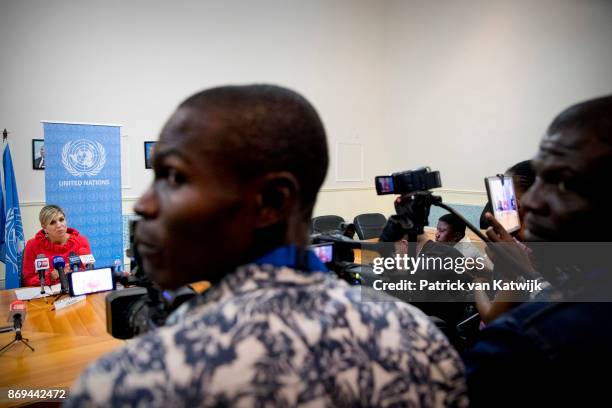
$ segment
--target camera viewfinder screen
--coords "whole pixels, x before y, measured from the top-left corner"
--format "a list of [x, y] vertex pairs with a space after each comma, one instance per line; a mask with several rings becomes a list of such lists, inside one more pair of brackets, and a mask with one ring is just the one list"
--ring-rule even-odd
[[332, 261], [333, 259], [333, 244], [325, 244], [323, 245], [315, 246], [311, 246], [310, 248], [317, 256], [321, 261], [323, 263], [328, 263]]
[[508, 232], [512, 232], [518, 230], [520, 226], [520, 222], [518, 212], [517, 201], [511, 177], [503, 177], [504, 180], [503, 185], [500, 177], [487, 177], [485, 181], [489, 198], [495, 218], [499, 221]]
[[70, 284], [71, 295], [76, 296], [105, 291], [113, 290], [114, 288], [113, 277], [111, 268], [103, 268], [99, 269], [68, 273]]
[[378, 195], [389, 194], [393, 194], [394, 190], [394, 182], [392, 176], [377, 176], [375, 179], [376, 190]]

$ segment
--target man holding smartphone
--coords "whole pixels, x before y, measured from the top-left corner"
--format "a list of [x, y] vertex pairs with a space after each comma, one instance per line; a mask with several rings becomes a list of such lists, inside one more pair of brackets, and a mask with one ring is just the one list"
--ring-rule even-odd
[[[598, 374], [593, 366], [611, 367], [612, 321], [612, 303], [600, 301], [612, 297], [612, 286], [608, 257], [581, 257], [578, 248], [590, 247], [578, 241], [591, 241], [593, 247], [608, 242], [611, 226], [606, 188], [612, 168], [612, 95], [574, 105], [558, 115], [547, 130], [532, 164], [537, 176], [534, 184], [521, 199], [524, 215], [526, 241], [539, 241], [539, 245], [551, 251], [551, 245], [543, 242], [555, 242], [551, 255], [557, 262], [554, 268], [539, 268], [540, 272], [551, 282], [562, 301], [548, 301], [527, 303], [502, 316], [483, 331], [480, 340], [465, 357], [471, 406], [521, 406], [525, 404], [555, 406], [590, 405], [608, 398], [609, 376]], [[493, 242], [508, 242], [509, 235], [498, 221], [489, 216], [493, 227], [487, 232]], [[564, 250], [571, 241], [577, 249], [574, 254]], [[560, 271], [566, 273], [563, 281]]]

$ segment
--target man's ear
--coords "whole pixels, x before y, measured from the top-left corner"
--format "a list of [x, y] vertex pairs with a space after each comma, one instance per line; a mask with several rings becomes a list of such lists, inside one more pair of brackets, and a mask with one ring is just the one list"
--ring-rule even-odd
[[294, 175], [288, 172], [276, 172], [272, 173], [268, 173], [259, 180], [257, 203], [258, 206], [256, 227], [260, 228], [264, 228], [278, 223], [289, 218], [299, 204], [299, 184]]

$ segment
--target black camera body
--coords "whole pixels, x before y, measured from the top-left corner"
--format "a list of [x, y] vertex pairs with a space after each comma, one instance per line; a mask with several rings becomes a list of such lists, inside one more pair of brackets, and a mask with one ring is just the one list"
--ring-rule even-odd
[[433, 195], [429, 190], [441, 187], [442, 185], [439, 171], [433, 171], [428, 167], [421, 167], [413, 170], [394, 173], [390, 176], [377, 176], [374, 181], [378, 195], [391, 194], [401, 195], [394, 202], [396, 214], [390, 217], [379, 239], [384, 242], [394, 242], [406, 235], [413, 238], [424, 232], [424, 226], [428, 225], [428, 219], [431, 205], [437, 205], [441, 204], [441, 198]]
[[375, 182], [376, 190], [378, 195], [392, 194], [403, 195], [420, 191], [425, 191], [443, 186], [442, 185], [439, 171], [431, 171], [429, 167], [423, 167], [412, 170], [393, 173], [389, 176], [375, 176]]
[[117, 339], [128, 339], [164, 325], [167, 317], [183, 303], [194, 297], [197, 293], [190, 286], [185, 286], [173, 291], [162, 290], [157, 284], [149, 279], [143, 269], [137, 249], [134, 243], [134, 232], [137, 220], [131, 220], [129, 227], [130, 245], [127, 253], [130, 258], [133, 273], [127, 276], [117, 276], [117, 281], [127, 288], [122, 290], [114, 291], [106, 297], [106, 310], [107, 332]]
[[354, 259], [353, 248], [359, 248], [359, 243], [339, 233], [315, 234], [311, 236], [312, 245], [308, 248], [313, 251], [325, 265], [328, 269], [334, 272], [338, 278], [346, 281], [352, 285], [361, 285], [361, 279], [359, 273], [354, 270]]

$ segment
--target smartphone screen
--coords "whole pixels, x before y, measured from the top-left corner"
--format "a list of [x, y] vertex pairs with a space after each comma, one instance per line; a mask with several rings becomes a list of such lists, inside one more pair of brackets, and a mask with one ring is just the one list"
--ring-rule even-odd
[[375, 182], [376, 190], [378, 195], [393, 194], [395, 190], [394, 185], [393, 176], [375, 176]]
[[508, 232], [514, 232], [520, 228], [520, 221], [518, 211], [518, 206], [512, 178], [508, 176], [500, 177], [494, 176], [485, 178], [485, 185], [487, 190], [488, 198], [492, 208], [495, 217]]
[[74, 272], [68, 274], [70, 292], [71, 296], [76, 296], [105, 291], [114, 290], [115, 286], [113, 278], [112, 269], [110, 268], [104, 268], [89, 270]]

